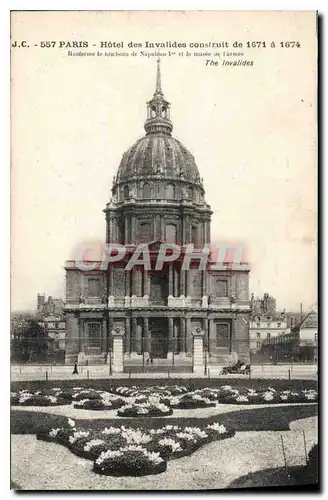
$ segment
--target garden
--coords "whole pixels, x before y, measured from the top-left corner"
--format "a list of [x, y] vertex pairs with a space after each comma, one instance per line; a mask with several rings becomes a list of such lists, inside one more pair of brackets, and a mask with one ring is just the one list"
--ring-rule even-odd
[[[311, 381], [297, 381], [293, 384], [283, 384], [279, 381], [251, 381], [244, 383], [226, 384], [221, 380], [207, 385], [172, 383], [142, 385], [98, 382], [78, 386], [62, 383], [57, 387], [50, 384], [13, 384], [11, 395], [12, 414], [11, 415], [12, 435], [36, 435], [38, 442], [51, 443], [65, 448], [72, 454], [92, 463], [91, 473], [104, 476], [123, 477], [151, 476], [166, 473], [169, 463], [210, 448], [216, 443], [224, 449], [224, 442], [233, 440], [245, 433], [255, 431], [288, 431], [290, 422], [300, 419], [310, 419], [316, 417], [318, 396], [316, 388]], [[74, 411], [77, 418], [71, 418], [70, 411]], [[298, 483], [301, 476], [298, 471]]]

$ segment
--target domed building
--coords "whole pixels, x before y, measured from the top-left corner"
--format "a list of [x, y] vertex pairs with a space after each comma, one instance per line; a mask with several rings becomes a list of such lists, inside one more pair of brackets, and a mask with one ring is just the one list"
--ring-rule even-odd
[[[202, 329], [209, 363], [224, 363], [237, 358], [248, 360], [249, 356], [249, 331], [248, 327], [249, 299], [248, 266], [244, 265], [234, 269], [232, 265], [215, 270], [209, 254], [205, 268], [201, 269], [196, 259], [192, 259], [190, 269], [184, 269], [183, 262], [190, 244], [199, 251], [210, 244], [211, 208], [206, 202], [203, 182], [193, 155], [184, 145], [172, 136], [173, 126], [170, 115], [170, 104], [164, 97], [161, 84], [160, 62], [158, 61], [155, 93], [147, 105], [147, 116], [144, 126], [146, 134], [124, 153], [113, 182], [111, 199], [104, 210], [106, 218], [106, 244], [120, 244], [124, 250], [124, 257], [108, 264], [97, 262], [83, 268], [75, 261], [66, 261], [66, 362], [109, 363], [112, 344], [112, 333], [119, 329], [124, 333], [124, 365], [128, 368], [145, 362], [165, 366], [165, 362], [187, 367], [191, 365], [192, 349], [192, 331], [196, 328]], [[179, 257], [164, 263], [160, 270], [155, 266], [163, 243], [179, 245]], [[149, 268], [136, 263], [132, 266], [126, 265], [140, 245], [149, 250]]]

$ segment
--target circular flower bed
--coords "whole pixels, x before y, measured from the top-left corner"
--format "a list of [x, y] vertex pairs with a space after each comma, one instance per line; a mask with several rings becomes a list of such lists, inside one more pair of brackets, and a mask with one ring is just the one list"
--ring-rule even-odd
[[147, 403], [135, 404], [129, 404], [122, 407], [117, 411], [117, 415], [121, 417], [137, 417], [142, 416], [157, 417], [161, 417], [173, 414], [173, 410], [169, 407], [161, 403], [151, 403]]

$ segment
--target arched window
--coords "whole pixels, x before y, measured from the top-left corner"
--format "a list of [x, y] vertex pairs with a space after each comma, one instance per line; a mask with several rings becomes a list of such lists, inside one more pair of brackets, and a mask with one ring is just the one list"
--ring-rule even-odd
[[150, 241], [151, 239], [151, 228], [149, 223], [141, 223], [140, 226], [140, 234], [139, 239], [140, 243], [146, 243]]
[[166, 242], [173, 243], [177, 242], [176, 241], [177, 235], [177, 229], [175, 224], [167, 224], [166, 227]]
[[166, 187], [166, 198], [169, 199], [175, 199], [175, 186], [172, 184], [168, 184]]
[[91, 347], [100, 348], [101, 344], [101, 332], [100, 323], [88, 323], [88, 343], [89, 347]]
[[194, 197], [194, 191], [193, 187], [190, 186], [188, 190], [188, 197], [189, 199], [193, 199]]
[[124, 187], [124, 197], [125, 199], [129, 198], [130, 194], [129, 192], [129, 188], [126, 184]]
[[151, 197], [151, 188], [150, 184], [146, 183], [143, 186], [143, 198], [146, 199], [150, 199]]

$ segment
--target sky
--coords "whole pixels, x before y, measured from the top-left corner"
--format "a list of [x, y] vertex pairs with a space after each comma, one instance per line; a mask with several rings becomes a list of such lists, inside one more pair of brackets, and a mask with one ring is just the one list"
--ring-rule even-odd
[[[138, 55], [133, 57], [127, 43], [174, 41], [185, 43], [229, 42], [266, 41], [266, 49], [209, 49], [221, 56], [194, 56], [195, 49], [189, 49], [191, 56], [162, 56], [162, 85], [165, 96], [171, 103], [171, 117], [174, 127], [173, 134], [194, 154], [206, 192], [206, 200], [212, 207], [212, 241], [242, 242], [245, 246], [250, 267], [250, 291], [259, 296], [266, 292], [276, 297], [279, 309], [298, 310], [302, 301], [304, 311], [316, 302], [317, 278], [316, 49], [315, 14], [310, 12], [116, 12], [15, 12], [12, 16], [12, 41], [27, 40], [30, 48], [12, 48], [11, 76], [11, 309], [35, 309], [37, 293], [65, 297], [64, 261], [73, 258], [76, 246], [85, 241], [104, 241], [106, 220], [102, 211], [110, 198], [110, 188], [124, 151], [144, 134], [143, 126], [146, 116], [146, 103], [154, 93], [157, 56]], [[91, 43], [99, 45], [100, 41], [123, 43], [124, 49], [107, 49], [108, 52], [125, 52], [130, 56], [68, 57], [68, 48], [58, 48], [59, 41], [88, 41], [89, 46], [81, 51], [95, 51]], [[254, 61], [252, 66], [222, 67], [221, 59]], [[282, 40], [298, 40], [301, 47], [289, 48], [279, 46]], [[223, 56], [223, 51], [241, 50], [244, 55], [239, 57]], [[41, 48], [41, 41], [55, 41], [55, 47]], [[205, 66], [207, 58], [220, 62], [217, 66]], [[272, 40], [279, 45], [275, 48], [269, 47]]]

